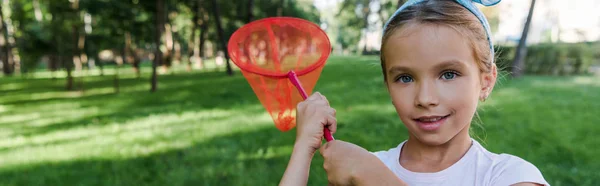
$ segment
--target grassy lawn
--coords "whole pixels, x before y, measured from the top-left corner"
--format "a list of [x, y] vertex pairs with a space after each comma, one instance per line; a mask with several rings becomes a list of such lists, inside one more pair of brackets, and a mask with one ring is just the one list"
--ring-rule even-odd
[[[149, 68], [144, 68], [143, 78], [136, 79], [128, 68], [122, 67], [120, 94], [115, 94], [112, 87], [113, 76], [84, 76], [83, 91], [63, 92], [64, 79], [51, 79], [47, 73], [44, 77], [14, 78], [0, 78], [0, 185], [236, 185], [276, 185], [283, 173], [292, 149], [295, 131], [284, 133], [278, 131], [241, 74], [229, 77], [222, 72], [180, 72], [159, 76], [159, 92], [149, 93]], [[600, 127], [595, 125], [600, 124], [600, 77], [527, 77], [516, 80], [502, 80], [489, 99], [480, 109], [481, 127], [473, 126], [472, 135], [492, 152], [515, 154], [535, 164], [552, 185], [600, 185], [600, 161], [596, 159], [600, 152]], [[407, 131], [396, 115], [383, 84], [377, 57], [331, 57], [315, 89], [327, 96], [332, 106], [338, 110], [339, 128], [335, 138], [355, 143], [372, 151], [385, 150], [395, 146], [407, 138]], [[322, 168], [322, 158], [317, 154], [313, 160], [309, 185], [326, 185], [326, 176]]]

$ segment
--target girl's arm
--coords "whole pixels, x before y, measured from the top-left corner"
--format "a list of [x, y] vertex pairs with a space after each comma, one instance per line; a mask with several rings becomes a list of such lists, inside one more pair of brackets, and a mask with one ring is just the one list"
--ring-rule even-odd
[[281, 181], [279, 185], [282, 186], [296, 186], [294, 185], [302, 186], [306, 186], [308, 181], [310, 165], [314, 153], [310, 153], [306, 148], [301, 148], [300, 149], [298, 145], [294, 145], [294, 149], [287, 167]]
[[375, 157], [371, 158], [369, 162], [368, 160], [367, 167], [363, 168], [358, 174], [354, 175], [354, 179], [355, 185], [368, 185], [391, 186], [406, 186], [408, 185], [396, 176], [385, 164]]
[[291, 157], [285, 172], [280, 182], [280, 185], [290, 186], [295, 185], [300, 185], [305, 186], [307, 183], [311, 161], [317, 149], [321, 148], [322, 139], [324, 134], [323, 130], [326, 126], [330, 130], [332, 134], [336, 132], [337, 123], [335, 116], [335, 109], [330, 107], [326, 97], [317, 92], [316, 92], [304, 101], [299, 103], [297, 107], [296, 119], [296, 139]]

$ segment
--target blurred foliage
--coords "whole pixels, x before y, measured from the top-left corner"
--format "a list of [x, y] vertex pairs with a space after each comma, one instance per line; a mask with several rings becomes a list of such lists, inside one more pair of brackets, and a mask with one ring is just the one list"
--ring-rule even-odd
[[[72, 1], [66, 0], [9, 0], [10, 10], [9, 18], [15, 26], [15, 36], [20, 56], [25, 71], [35, 69], [40, 63], [42, 56], [59, 55], [70, 56], [74, 51], [75, 43], [74, 30], [75, 26], [80, 33], [85, 31], [84, 18], [87, 13], [91, 18], [91, 32], [85, 34], [85, 50], [87, 54], [97, 53], [102, 50], [122, 51], [125, 44], [125, 33], [131, 33], [133, 45], [146, 50], [150, 50], [157, 44], [153, 42], [156, 4], [154, 1], [134, 0], [106, 0], [80, 1], [78, 11], [72, 8]], [[210, 0], [171, 0], [165, 2], [167, 22], [174, 28], [173, 38], [180, 43], [184, 54], [187, 52], [194, 22], [193, 14], [198, 13], [195, 8], [198, 2], [206, 12], [199, 12], [208, 16], [207, 40], [214, 43], [218, 40]], [[252, 10], [254, 20], [269, 17], [277, 16], [280, 11], [282, 16], [287, 16], [303, 18], [315, 22], [319, 22], [319, 15], [317, 9], [312, 5], [312, 1], [298, 0], [254, 0]], [[221, 19], [224, 26], [225, 37], [228, 38], [238, 28], [247, 22], [249, 0], [230, 1], [218, 0], [219, 6], [222, 12]], [[73, 65], [70, 57], [63, 57], [63, 65]]]
[[[592, 65], [600, 65], [600, 43], [544, 43], [535, 45], [528, 46], [525, 68], [526, 73], [530, 74], [545, 75], [567, 75], [586, 74]], [[510, 71], [511, 70], [512, 60], [514, 59], [515, 47], [509, 46], [496, 46], [497, 56], [496, 62], [499, 69]]]

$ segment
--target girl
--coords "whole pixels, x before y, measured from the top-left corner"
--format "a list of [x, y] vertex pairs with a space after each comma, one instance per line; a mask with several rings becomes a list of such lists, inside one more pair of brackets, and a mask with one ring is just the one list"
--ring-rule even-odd
[[[506, 154], [496, 154], [488, 151], [477, 142], [471, 138], [468, 131], [479, 101], [485, 101], [495, 85], [497, 74], [488, 22], [471, 0], [410, 0], [397, 10], [384, 27], [381, 51], [381, 63], [383, 74], [383, 79], [399, 117], [409, 131], [409, 138], [391, 150], [371, 153], [362, 148], [352, 144], [336, 140], [321, 145], [324, 127], [330, 128], [332, 134], [336, 132], [335, 110], [331, 108], [323, 95], [316, 93], [297, 106], [297, 136], [291, 158], [280, 185], [306, 185], [311, 159], [318, 148], [324, 159], [324, 168], [327, 172], [329, 182], [334, 185], [521, 185], [548, 185], [539, 170], [532, 164], [518, 157]], [[501, 0], [474, 0], [484, 5], [494, 5]]]

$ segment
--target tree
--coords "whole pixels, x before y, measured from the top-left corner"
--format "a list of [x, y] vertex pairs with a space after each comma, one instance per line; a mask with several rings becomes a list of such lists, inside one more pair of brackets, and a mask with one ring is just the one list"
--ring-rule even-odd
[[[253, 10], [254, 6], [254, 0], [248, 0], [247, 21], [245, 22], [250, 23], [254, 18]], [[282, 2], [283, 4], [283, 1]]]
[[8, 30], [8, 26], [5, 20], [5, 17], [2, 10], [3, 7], [1, 1], [0, 4], [0, 34], [2, 35], [0, 39], [0, 60], [2, 61], [2, 65], [3, 71], [5, 75], [9, 75], [13, 74], [13, 62], [11, 57], [11, 53], [12, 49], [10, 42]]
[[[200, 24], [202, 24], [202, 19], [200, 19], [201, 12], [202, 0], [191, 1], [191, 7], [193, 16], [192, 21], [193, 25], [191, 33], [191, 37], [189, 41], [189, 48], [188, 46], [189, 53], [188, 51], [189, 60], [187, 64], [187, 71], [191, 71], [192, 67], [192, 63], [199, 63], [201, 59], [199, 59], [199, 52], [197, 47], [200, 40], [196, 38], [198, 29], [199, 31]], [[201, 69], [203, 67], [201, 63], [200, 62], [199, 66]]]
[[[2, 24], [8, 24], [8, 36], [11, 41], [12, 54], [20, 56], [24, 69], [37, 69], [44, 58], [49, 60], [47, 67], [51, 70], [66, 70], [66, 88], [72, 91], [77, 72], [88, 69], [86, 63], [92, 68], [92, 61], [103, 69], [103, 66], [112, 66], [113, 64], [130, 63], [137, 74], [139, 75], [142, 51], [154, 51], [152, 86], [151, 90], [156, 91], [157, 81], [156, 67], [164, 64], [166, 52], [172, 53], [175, 61], [180, 57], [182, 52], [194, 59], [200, 60], [197, 64], [203, 64], [202, 59], [209, 47], [218, 47], [218, 51], [227, 51], [226, 46], [228, 38], [241, 26], [253, 20], [280, 15], [303, 18], [316, 23], [320, 19], [312, 2], [301, 0], [242, 0], [238, 3], [231, 3], [224, 1], [189, 0], [157, 1], [119, 0], [85, 1], [79, 0], [2, 0], [2, 9], [4, 14], [0, 14], [5, 23], [0, 22], [0, 41], [6, 37]], [[111, 51], [114, 58], [99, 58], [100, 51]], [[172, 36], [164, 35], [168, 27], [172, 28]], [[233, 73], [228, 58], [226, 54], [228, 72]], [[118, 77], [115, 76], [115, 88], [118, 89]], [[11, 49], [0, 48], [0, 54]], [[6, 55], [0, 55], [0, 60], [4, 59]], [[169, 36], [171, 43], [164, 40]], [[1, 60], [9, 63], [10, 60]], [[206, 43], [215, 44], [210, 46]], [[10, 3], [10, 8], [6, 7]]]
[[283, 9], [285, 4], [285, 0], [280, 0], [279, 3], [279, 5], [277, 9], [277, 16], [282, 16], [283, 14]]
[[[81, 73], [83, 65], [83, 61], [81, 57], [82, 55], [83, 48], [85, 41], [85, 35], [81, 32], [80, 27], [83, 25], [81, 19], [80, 7], [79, 0], [71, 0], [71, 7], [73, 10], [71, 19], [74, 21], [71, 23], [72, 33], [72, 42], [73, 47], [72, 58], [73, 62], [76, 72]], [[80, 91], [83, 89], [83, 81], [82, 76], [80, 73], [79, 78]], [[67, 89], [69, 90], [73, 89], [68, 87]], [[71, 80], [72, 82], [72, 75]]]
[[[359, 41], [361, 36], [365, 38], [365, 42], [369, 26], [369, 22], [368, 17], [371, 12], [369, 5], [372, 0], [347, 0], [342, 2], [341, 6], [336, 16], [341, 24], [339, 29], [341, 37], [345, 38], [337, 38], [341, 43], [343, 48], [347, 48], [351, 46], [355, 46]], [[363, 48], [363, 53], [367, 52], [366, 51], [366, 43]]]
[[[12, 0], [10, 19], [12, 21], [14, 33], [13, 34], [15, 42], [12, 48], [16, 48], [16, 53], [15, 58], [19, 58], [21, 71], [25, 73], [34, 70], [39, 63], [41, 57], [49, 54], [50, 49], [55, 47], [50, 47], [51, 36], [51, 32], [46, 31], [48, 22], [44, 19], [48, 17], [47, 12], [43, 12], [39, 0]], [[55, 63], [50, 65], [50, 70], [56, 70], [59, 66]]]
[[536, 0], [531, 0], [531, 3], [528, 14], [519, 43], [517, 47], [517, 49], [515, 57], [513, 61], [512, 74], [513, 77], [518, 77], [522, 76], [524, 69], [524, 62], [527, 52], [526, 42], [531, 22], [534, 9]]
[[157, 89], [157, 74], [156, 69], [158, 64], [162, 64], [162, 52], [160, 51], [161, 37], [163, 32], [164, 26], [163, 28], [165, 16], [164, 10], [165, 6], [163, 0], [156, 0], [155, 29], [154, 41], [155, 43], [154, 54], [154, 58], [152, 66], [151, 88], [151, 92], [155, 92]]
[[198, 45], [198, 53], [199, 65], [203, 66], [204, 60], [203, 60], [205, 52], [205, 45], [206, 37], [208, 33], [208, 27], [209, 15], [205, 10], [204, 8], [201, 8], [202, 16], [201, 14], [202, 22], [200, 30], [200, 37]]
[[48, 7], [48, 12], [51, 14], [52, 18], [50, 22], [47, 26], [48, 27], [46, 31], [50, 32], [51, 43], [55, 44], [55, 47], [51, 48], [49, 52], [51, 55], [50, 60], [62, 65], [66, 69], [67, 73], [66, 84], [65, 88], [68, 90], [73, 90], [73, 80], [72, 69], [73, 69], [76, 51], [77, 37], [73, 37], [75, 34], [72, 26], [78, 22], [78, 8], [75, 3], [79, 1], [72, 1], [70, 2], [66, 0], [46, 0], [45, 2]]
[[221, 49], [222, 49], [225, 56], [225, 61], [227, 73], [229, 76], [233, 75], [233, 72], [229, 62], [229, 53], [228, 55], [226, 44], [227, 46], [226, 40], [224, 35], [224, 31], [221, 22], [221, 18], [219, 12], [219, 8], [216, 0], [212, 0], [213, 8], [213, 12], [214, 16], [220, 43]]

